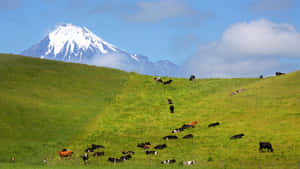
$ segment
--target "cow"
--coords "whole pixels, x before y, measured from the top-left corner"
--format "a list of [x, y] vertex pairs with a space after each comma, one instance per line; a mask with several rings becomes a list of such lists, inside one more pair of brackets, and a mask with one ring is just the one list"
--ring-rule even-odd
[[165, 144], [161, 144], [163, 145], [158, 145], [153, 148], [155, 149], [163, 149], [167, 147], [167, 145]]
[[275, 75], [277, 76], [284, 75], [286, 73], [276, 72]]
[[164, 140], [175, 139], [177, 139], [179, 137], [170, 135], [168, 136], [163, 137]]
[[189, 135], [183, 136], [183, 139], [193, 138], [193, 135], [191, 134], [187, 134]]
[[181, 128], [186, 129], [190, 128], [194, 128], [194, 126], [188, 124], [184, 124]]
[[187, 125], [194, 126], [199, 122], [196, 121], [194, 121], [190, 123]]
[[131, 151], [124, 152], [123, 150], [122, 154], [126, 154], [135, 155], [135, 152]]
[[155, 151], [153, 151], [145, 150], [145, 152], [147, 155], [152, 154], [157, 155], [159, 153]]
[[172, 133], [176, 133], [184, 131], [184, 128], [179, 128], [172, 130]]
[[86, 166], [88, 159], [88, 153], [85, 153], [82, 157], [84, 163]]
[[104, 156], [104, 152], [96, 152], [92, 155], [95, 156]]
[[169, 84], [173, 81], [172, 80], [168, 80], [168, 81], [163, 82], [164, 85]]
[[88, 148], [84, 151], [87, 153], [92, 152], [94, 152], [94, 149], [92, 148]]
[[242, 132], [241, 134], [233, 135], [235, 136], [230, 137], [230, 139], [241, 139], [244, 135]]
[[149, 149], [151, 144], [149, 143], [151, 142], [144, 142], [146, 143], [141, 143], [137, 145], [137, 147], [144, 148], [144, 149], [147, 148]]
[[170, 113], [174, 113], [174, 106], [172, 105], [170, 105]]
[[207, 126], [209, 127], [214, 127], [220, 125], [220, 123], [218, 122], [214, 123], [212, 123]]
[[159, 77], [155, 77], [154, 80], [158, 82], [163, 83], [162, 79]]
[[122, 159], [120, 159], [109, 157], [108, 160], [109, 161], [113, 163], [117, 163], [125, 161]]
[[160, 163], [162, 164], [169, 164], [176, 163], [176, 160], [174, 159], [170, 160], [165, 160]]
[[273, 152], [273, 149], [271, 143], [267, 142], [260, 142], [259, 145], [260, 145], [259, 150], [262, 152], [263, 149], [267, 149], [268, 153], [269, 151]]
[[195, 160], [190, 160], [192, 161], [184, 161], [183, 164], [186, 165], [194, 165], [195, 164]]
[[191, 75], [189, 79], [191, 81], [195, 80], [195, 75]]
[[104, 148], [104, 146], [100, 145], [92, 144], [92, 149], [95, 149], [93, 150], [100, 148]]
[[121, 156], [120, 159], [124, 161], [127, 160], [131, 159], [132, 157], [132, 156], [128, 154], [129, 155], [123, 156]]
[[60, 155], [61, 159], [63, 159], [65, 157], [69, 157], [71, 160], [73, 152], [74, 151], [68, 150], [64, 150], [66, 151], [61, 151], [57, 153]]
[[168, 104], [173, 104], [173, 101], [170, 99], [168, 99]]
[[262, 79], [263, 79], [263, 75], [260, 75], [259, 78]]

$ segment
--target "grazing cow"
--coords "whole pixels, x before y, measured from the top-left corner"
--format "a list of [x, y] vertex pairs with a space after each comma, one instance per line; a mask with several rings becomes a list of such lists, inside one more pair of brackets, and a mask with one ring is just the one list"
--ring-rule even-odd
[[189, 79], [191, 81], [195, 80], [195, 75], [191, 75]]
[[96, 152], [92, 155], [95, 156], [104, 156], [104, 152]]
[[177, 139], [179, 137], [170, 135], [168, 136], [163, 137], [164, 140], [175, 139]]
[[190, 128], [194, 128], [194, 126], [188, 124], [184, 124], [181, 128], [186, 129]]
[[147, 155], [152, 154], [157, 155], [159, 153], [155, 151], [153, 151], [145, 150], [145, 152]]
[[126, 154], [135, 155], [135, 152], [131, 151], [124, 152], [123, 150], [122, 154]]
[[263, 75], [260, 75], [259, 78], [262, 79], [263, 79]]
[[63, 159], [65, 157], [69, 157], [71, 160], [73, 152], [74, 151], [68, 150], [64, 150], [66, 151], [61, 151], [57, 153], [60, 155], [61, 159]]
[[88, 153], [85, 153], [82, 157], [84, 163], [86, 166], [88, 159]]
[[187, 134], [189, 135], [183, 136], [183, 139], [193, 138], [193, 135], [191, 134]]
[[133, 157], [131, 155], [127, 155], [125, 156], [121, 156], [120, 159], [124, 161], [127, 160], [131, 159]]
[[186, 165], [194, 165], [195, 164], [195, 160], [190, 160], [192, 161], [184, 161], [183, 164]]
[[187, 125], [194, 126], [199, 122], [196, 121], [194, 121], [190, 123]]
[[169, 81], [163, 82], [164, 85], [169, 84], [173, 81], [171, 80], [167, 80]]
[[137, 145], [137, 147], [144, 148], [148, 148], [149, 149], [151, 144], [149, 143], [151, 142], [144, 142], [146, 143], [141, 143]]
[[184, 128], [179, 128], [172, 130], [172, 133], [176, 133], [184, 131]]
[[241, 134], [233, 135], [235, 136], [230, 137], [230, 139], [241, 139], [244, 135], [242, 132]]
[[276, 72], [275, 75], [277, 76], [284, 75], [286, 73]]
[[209, 127], [214, 127], [220, 125], [220, 123], [218, 122], [214, 123], [212, 123], [207, 126]]
[[260, 147], [259, 150], [262, 152], [263, 149], [267, 149], [268, 153], [269, 151], [273, 152], [273, 149], [271, 143], [267, 142], [261, 142], [259, 143]]
[[84, 151], [87, 153], [92, 152], [94, 152], [94, 149], [92, 148], [88, 148]]
[[172, 100], [170, 99], [168, 99], [168, 104], [173, 104]]
[[113, 163], [117, 163], [125, 161], [122, 159], [120, 159], [109, 157], [108, 160], [109, 161]]
[[174, 106], [172, 105], [170, 105], [170, 113], [174, 113]]
[[176, 160], [174, 159], [170, 160], [165, 160], [160, 163], [162, 164], [171, 164], [176, 162]]
[[100, 145], [98, 145], [92, 144], [92, 149], [95, 149], [93, 150], [100, 148], [104, 148], [104, 146]]
[[167, 147], [167, 145], [165, 144], [161, 144], [163, 145], [158, 145], [153, 148], [155, 149], [163, 149]]
[[163, 83], [162, 79], [159, 77], [155, 77], [154, 80], [158, 82]]

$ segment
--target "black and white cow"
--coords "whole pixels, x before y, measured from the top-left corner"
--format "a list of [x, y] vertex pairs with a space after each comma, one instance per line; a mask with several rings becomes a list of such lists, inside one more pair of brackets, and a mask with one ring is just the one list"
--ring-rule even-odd
[[179, 128], [172, 130], [172, 133], [176, 133], [184, 131], [184, 128]]
[[158, 82], [163, 83], [162, 79], [159, 77], [155, 77], [154, 80]]
[[162, 164], [169, 164], [176, 163], [176, 160], [174, 159], [170, 159], [172, 160], [165, 160], [160, 163]]
[[186, 165], [194, 165], [195, 164], [195, 160], [190, 160], [192, 161], [184, 161], [183, 164]]
[[242, 132], [241, 134], [233, 135], [235, 136], [230, 137], [230, 139], [241, 139], [244, 135]]
[[163, 82], [164, 85], [169, 84], [173, 81], [172, 80], [168, 80], [168, 81]]
[[92, 149], [104, 148], [104, 146], [100, 145], [92, 144]]
[[137, 145], [137, 147], [144, 148], [146, 148], [150, 146], [151, 145], [150, 142], [144, 142], [146, 143], [141, 143]]
[[168, 99], [168, 104], [173, 104], [173, 101], [170, 99]]
[[126, 154], [135, 155], [135, 152], [131, 151], [126, 151], [128, 152], [123, 151], [122, 154]]
[[88, 153], [85, 153], [82, 157], [84, 163], [86, 166], [88, 159]]
[[193, 135], [191, 134], [187, 134], [189, 135], [183, 136], [183, 139], [193, 138]]
[[92, 156], [104, 156], [104, 152], [96, 152], [92, 154], [94, 155]]
[[212, 123], [207, 126], [209, 127], [214, 127], [220, 125], [220, 123], [218, 122], [214, 123]]
[[125, 161], [122, 159], [120, 159], [109, 157], [108, 160], [109, 161], [113, 163], [117, 163]]
[[181, 128], [186, 129], [190, 128], [194, 128], [194, 126], [188, 124], [184, 124]]
[[259, 150], [262, 152], [263, 149], [267, 149], [268, 153], [269, 151], [273, 152], [273, 149], [271, 143], [267, 142], [261, 142], [259, 143], [260, 147]]
[[163, 145], [158, 145], [153, 148], [155, 149], [163, 149], [167, 147], [167, 145], [165, 144], [161, 144]]
[[170, 135], [168, 136], [163, 137], [164, 140], [175, 139], [177, 139], [179, 137]]
[[123, 156], [121, 156], [120, 159], [124, 161], [127, 160], [131, 159], [132, 157], [132, 156], [128, 154], [129, 155]]
[[286, 73], [276, 72], [275, 75], [277, 76], [284, 75]]
[[195, 80], [196, 76], [195, 78], [195, 75], [191, 75], [189, 79], [191, 81]]
[[155, 151], [144, 150], [146, 151], [144, 152], [148, 155], [152, 154], [157, 155], [159, 153]]

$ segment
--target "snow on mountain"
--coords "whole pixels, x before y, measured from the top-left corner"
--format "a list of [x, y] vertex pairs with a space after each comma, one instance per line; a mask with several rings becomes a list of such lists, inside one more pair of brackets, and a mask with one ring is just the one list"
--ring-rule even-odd
[[20, 53], [23, 55], [42, 58], [43, 59], [50, 59], [71, 62], [81, 63], [116, 68], [127, 71], [134, 71], [142, 74], [181, 77], [185, 75], [178, 66], [168, 61], [159, 61], [155, 63], [148, 60], [148, 57], [142, 55], [130, 54], [105, 41], [93, 33], [85, 27], [80, 27], [70, 24], [62, 24], [64, 25], [57, 26], [55, 30], [51, 31], [45, 38], [30, 48]]

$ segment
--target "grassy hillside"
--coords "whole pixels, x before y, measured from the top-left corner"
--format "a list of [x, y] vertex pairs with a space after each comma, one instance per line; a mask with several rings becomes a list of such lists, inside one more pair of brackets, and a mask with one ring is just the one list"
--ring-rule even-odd
[[[264, 79], [249, 78], [235, 79], [198, 79], [192, 82], [185, 79], [173, 78], [173, 82], [169, 86], [154, 82], [153, 77], [107, 69], [75, 64], [69, 64], [10, 55], [0, 55], [1, 78], [0, 87], [1, 92], [0, 97], [0, 160], [7, 161], [7, 153], [16, 154], [17, 159], [26, 163], [27, 155], [31, 158], [31, 162], [40, 162], [46, 155], [49, 159], [49, 165], [56, 166], [82, 165], [78, 158], [89, 144], [95, 143], [105, 145], [105, 157], [91, 158], [89, 162], [91, 166], [100, 165], [111, 169], [112, 165], [107, 161], [107, 157], [120, 157], [123, 150], [134, 150], [136, 154], [133, 159], [117, 165], [130, 168], [134, 166], [160, 166], [159, 162], [166, 159], [174, 158], [179, 162], [185, 160], [196, 160], [196, 168], [296, 168], [300, 155], [298, 151], [300, 147], [300, 79], [300, 71], [277, 77], [271, 77]], [[142, 149], [136, 147], [137, 143], [149, 141], [154, 145], [166, 143], [168, 148], [158, 151], [158, 156], [146, 156]], [[164, 141], [162, 137], [171, 134], [171, 130], [194, 120], [199, 121], [196, 127], [177, 134], [180, 139]], [[60, 160], [54, 152], [65, 146], [75, 151], [75, 160]], [[272, 143], [275, 153], [262, 153], [258, 151], [260, 141], [267, 141]], [[167, 98], [174, 100], [175, 109], [174, 115], [169, 113]], [[230, 140], [231, 135], [244, 133], [245, 137], [239, 140]], [[246, 88], [247, 90], [234, 96], [228, 96], [231, 92], [240, 88]], [[208, 129], [207, 125], [214, 122], [221, 122], [220, 126]], [[195, 138], [184, 141], [181, 137], [187, 134], [193, 134]], [[179, 167], [179, 163], [172, 165]]]

